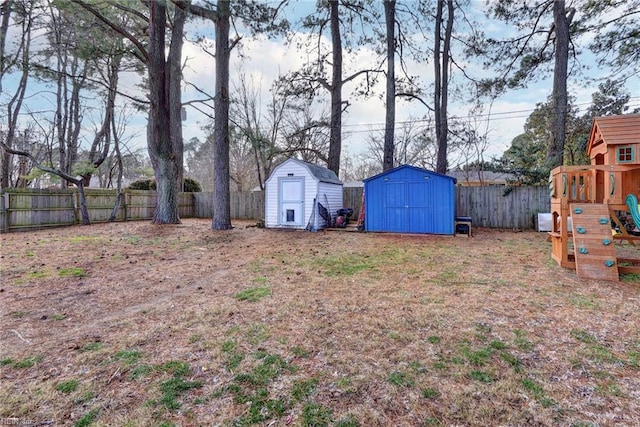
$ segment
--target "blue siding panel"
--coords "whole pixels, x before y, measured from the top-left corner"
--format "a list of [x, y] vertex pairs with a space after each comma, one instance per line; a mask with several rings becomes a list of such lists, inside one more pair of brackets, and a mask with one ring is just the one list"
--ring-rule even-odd
[[450, 177], [415, 167], [405, 165], [364, 180], [365, 186], [365, 230], [370, 231], [418, 233], [443, 234], [454, 234], [455, 204], [455, 180]]

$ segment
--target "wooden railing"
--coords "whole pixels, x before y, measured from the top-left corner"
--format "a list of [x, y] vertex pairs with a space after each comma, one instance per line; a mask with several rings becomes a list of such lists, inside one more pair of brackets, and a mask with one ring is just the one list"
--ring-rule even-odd
[[568, 202], [596, 202], [596, 169], [588, 166], [563, 166], [553, 169], [551, 174], [550, 191], [550, 195], [552, 199], [561, 199]]
[[625, 198], [629, 194], [639, 194], [638, 182], [640, 178], [640, 165], [593, 165], [589, 166], [564, 166], [553, 169], [551, 173], [550, 182], [551, 203], [569, 203], [573, 202], [592, 203], [606, 203], [611, 206], [623, 207]]

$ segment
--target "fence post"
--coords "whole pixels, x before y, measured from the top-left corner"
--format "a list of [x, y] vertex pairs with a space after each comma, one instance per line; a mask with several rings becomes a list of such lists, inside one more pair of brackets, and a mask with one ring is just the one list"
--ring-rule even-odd
[[129, 213], [128, 210], [128, 206], [130, 202], [129, 197], [130, 197], [130, 193], [125, 189], [123, 193], [123, 199], [122, 197], [123, 207], [123, 220], [124, 222], [128, 221], [128, 217]]
[[79, 208], [80, 204], [78, 198], [79, 200], [79, 195], [77, 191], [74, 190], [72, 194], [73, 207], [74, 217], [74, 224], [76, 224], [80, 223], [80, 217]]
[[8, 234], [9, 230], [9, 201], [10, 201], [8, 192], [4, 192], [0, 198], [0, 210], [3, 216], [2, 231]]

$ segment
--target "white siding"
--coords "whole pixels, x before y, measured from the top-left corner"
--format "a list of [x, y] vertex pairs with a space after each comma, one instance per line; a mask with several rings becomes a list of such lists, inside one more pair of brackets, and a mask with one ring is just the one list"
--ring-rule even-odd
[[[327, 208], [331, 216], [333, 222], [336, 218], [338, 210], [343, 208], [343, 186], [340, 184], [321, 182], [319, 185], [319, 193], [320, 195], [319, 200], [321, 204]], [[320, 228], [328, 225], [323, 223], [321, 219]]]
[[313, 208], [313, 201], [317, 192], [317, 183], [315, 178], [304, 165], [299, 164], [293, 159], [289, 159], [278, 166], [272, 173], [268, 179], [265, 186], [265, 227], [272, 228], [284, 227], [291, 228], [291, 226], [281, 226], [279, 222], [278, 209], [279, 211], [279, 178], [288, 177], [290, 173], [295, 177], [304, 177], [304, 217], [303, 224], [297, 228], [305, 229]]

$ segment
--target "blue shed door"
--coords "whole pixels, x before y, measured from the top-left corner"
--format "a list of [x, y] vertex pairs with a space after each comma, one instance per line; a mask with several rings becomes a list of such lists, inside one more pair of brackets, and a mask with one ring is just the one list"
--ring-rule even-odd
[[405, 232], [408, 221], [408, 209], [407, 188], [404, 182], [385, 182], [384, 187], [384, 194], [385, 200], [383, 205], [385, 210], [384, 217], [384, 229], [391, 232]]
[[447, 191], [443, 193], [442, 189], [431, 180], [424, 181], [384, 182], [383, 189], [384, 228], [375, 227], [374, 230], [381, 231], [415, 233], [453, 234], [453, 220], [452, 201]]
[[302, 178], [284, 178], [280, 180], [280, 192], [279, 221], [280, 225], [303, 225], [304, 209], [304, 182]]
[[385, 230], [392, 232], [427, 233], [436, 233], [440, 231], [435, 228], [433, 217], [434, 213], [433, 207], [435, 202], [433, 195], [432, 186], [430, 182], [420, 181], [410, 181], [408, 182], [387, 182], [384, 189], [386, 210], [385, 215]]
[[439, 233], [434, 222], [434, 206], [435, 202], [433, 194], [433, 185], [429, 182], [420, 181], [416, 182], [407, 182], [408, 189], [407, 193], [408, 217], [409, 219], [406, 225], [407, 231], [413, 233]]

